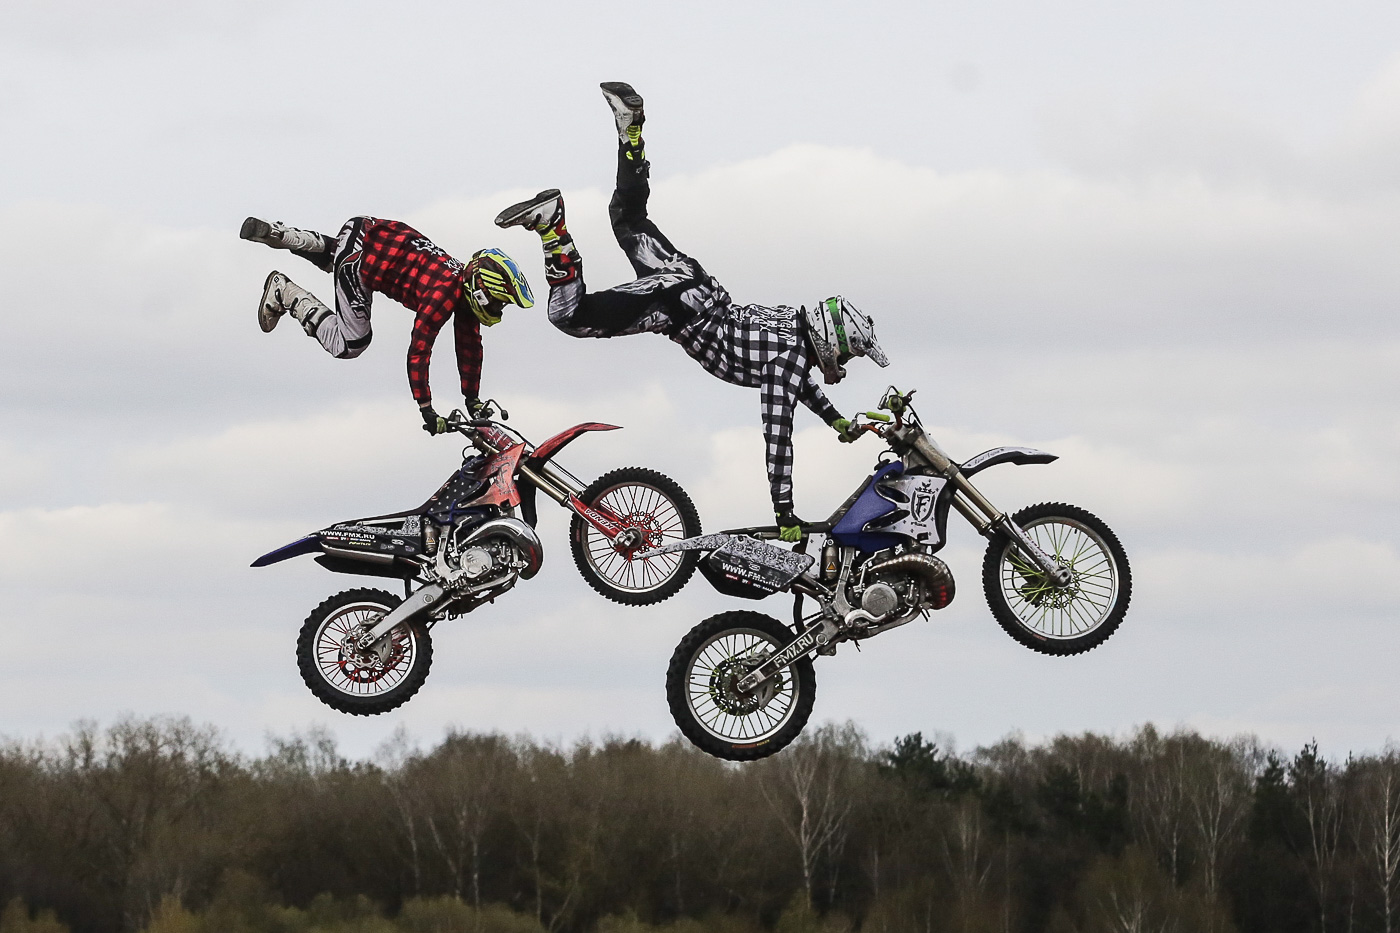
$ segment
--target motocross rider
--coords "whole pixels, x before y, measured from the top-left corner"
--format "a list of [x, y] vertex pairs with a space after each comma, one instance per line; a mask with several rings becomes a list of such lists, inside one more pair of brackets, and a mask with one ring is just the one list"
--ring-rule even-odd
[[[240, 227], [241, 238], [290, 251], [335, 276], [335, 310], [276, 270], [268, 275], [257, 315], [263, 332], [272, 332], [283, 314], [289, 314], [335, 358], [350, 359], [359, 356], [371, 342], [370, 306], [373, 292], [384, 294], [416, 312], [407, 357], [408, 380], [427, 432], [435, 435], [447, 431], [447, 422], [433, 410], [428, 377], [432, 348], [440, 329], [452, 317], [461, 390], [472, 415], [482, 407], [479, 399], [482, 350], [480, 327], [497, 324], [507, 303], [529, 309], [534, 303], [526, 278], [506, 253], [496, 249], [480, 249], [465, 265], [408, 225], [398, 221], [359, 216], [346, 221], [337, 238], [249, 216]], [[464, 304], [470, 313], [454, 313]]]
[[644, 117], [642, 98], [626, 83], [603, 83], [600, 88], [613, 111], [620, 140], [616, 184], [609, 211], [616, 238], [639, 278], [614, 288], [589, 293], [583, 281], [581, 258], [566, 228], [561, 192], [553, 188], [503, 210], [494, 221], [501, 227], [522, 226], [541, 235], [550, 290], [547, 314], [553, 326], [571, 336], [604, 338], [650, 331], [668, 336], [712, 375], [732, 384], [760, 389], [770, 493], [782, 541], [800, 541], [802, 521], [793, 514], [791, 474], [793, 463], [792, 431], [795, 405], [799, 401], [837, 431], [841, 441], [850, 442], [857, 436], [817, 385], [810, 370], [815, 361], [829, 386], [845, 376], [844, 363], [854, 356], [866, 356], [883, 368], [889, 364], [875, 337], [872, 320], [838, 295], [812, 307], [735, 305], [726, 290], [692, 258], [678, 251], [647, 216], [649, 166], [641, 133]]

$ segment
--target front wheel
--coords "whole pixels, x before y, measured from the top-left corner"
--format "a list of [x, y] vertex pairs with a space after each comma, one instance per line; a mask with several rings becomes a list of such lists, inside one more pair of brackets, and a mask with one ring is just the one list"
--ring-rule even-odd
[[815, 674], [811, 657], [802, 656], [753, 691], [740, 691], [737, 681], [794, 640], [795, 632], [774, 618], [753, 611], [731, 611], [711, 617], [695, 626], [677, 646], [667, 670], [666, 689], [671, 715], [683, 734], [700, 749], [719, 758], [735, 761], [759, 760], [780, 751], [796, 738], [810, 717], [815, 697]]
[[1010, 518], [1037, 546], [1071, 570], [1071, 583], [1061, 587], [1051, 581], [1003, 536], [992, 540], [984, 557], [983, 578], [985, 594], [993, 614], [1005, 631], [1020, 643], [1040, 653], [1063, 656], [1076, 655], [1097, 647], [1115, 631], [1126, 613], [1131, 595], [1131, 573], [1123, 547], [1107, 525], [1086, 510], [1060, 503], [1045, 503], [1024, 508]]
[[305, 620], [298, 639], [297, 658], [302, 678], [313, 694], [333, 709], [355, 715], [374, 715], [392, 710], [408, 701], [422, 685], [428, 675], [432, 657], [431, 639], [426, 627], [413, 619], [399, 624], [377, 648], [365, 644], [365, 634], [402, 602], [399, 597], [378, 589], [352, 589], [326, 599]]
[[572, 518], [570, 540], [575, 563], [586, 582], [603, 596], [626, 605], [649, 605], [663, 601], [678, 592], [692, 576], [698, 559], [697, 552], [689, 551], [647, 556], [654, 549], [701, 534], [700, 520], [690, 497], [677, 483], [665, 475], [647, 468], [627, 467], [608, 472], [588, 486], [579, 497], [586, 506], [596, 509], [606, 519], [621, 524], [622, 532], [612, 539], [576, 514]]

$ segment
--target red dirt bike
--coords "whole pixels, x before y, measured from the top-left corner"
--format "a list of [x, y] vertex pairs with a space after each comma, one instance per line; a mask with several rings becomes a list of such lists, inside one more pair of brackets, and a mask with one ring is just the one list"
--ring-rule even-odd
[[407, 511], [338, 523], [257, 558], [251, 566], [262, 567], [308, 553], [332, 572], [402, 579], [406, 595], [401, 599], [384, 590], [360, 588], [345, 591], [323, 601], [304, 621], [297, 646], [298, 665], [306, 685], [323, 703], [342, 712], [366, 716], [392, 710], [413, 697], [428, 676], [432, 653], [430, 630], [439, 621], [464, 615], [535, 575], [543, 563], [543, 547], [535, 531], [537, 490], [572, 512], [570, 543], [577, 568], [592, 588], [617, 603], [650, 605], [673, 596], [690, 578], [698, 561], [694, 552], [655, 554], [656, 549], [700, 534], [700, 522], [691, 499], [675, 481], [653, 470], [630, 466], [610, 471], [587, 486], [552, 460], [561, 449], [585, 432], [617, 430], [619, 426], [597, 423], [578, 424], [536, 446], [501, 420], [494, 420], [496, 403], [490, 401], [473, 419], [455, 410], [447, 420], [449, 430], [470, 440], [461, 466], [423, 506]]

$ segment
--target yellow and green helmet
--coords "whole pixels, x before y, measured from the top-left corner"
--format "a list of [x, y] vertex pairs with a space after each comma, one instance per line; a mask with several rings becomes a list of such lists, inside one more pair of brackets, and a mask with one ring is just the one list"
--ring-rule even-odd
[[482, 249], [474, 254], [464, 270], [463, 291], [466, 302], [480, 322], [489, 327], [501, 321], [501, 312], [508, 303], [524, 308], [533, 307], [534, 300], [526, 278], [517, 265], [507, 254], [497, 248]]

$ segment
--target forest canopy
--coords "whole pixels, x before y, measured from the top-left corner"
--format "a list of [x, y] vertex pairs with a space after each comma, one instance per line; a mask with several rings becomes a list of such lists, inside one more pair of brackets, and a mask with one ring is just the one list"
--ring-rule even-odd
[[876, 748], [852, 725], [825, 725], [774, 758], [744, 766], [719, 762], [682, 743], [611, 739], [563, 747], [505, 735], [452, 732], [431, 748], [415, 748], [400, 735], [369, 760], [348, 760], [326, 732], [273, 740], [260, 758], [238, 753], [215, 730], [180, 719], [126, 719], [103, 729], [86, 723], [55, 741], [0, 746], [0, 905], [0, 933], [259, 931], [404, 931], [408, 933], [592, 933], [818, 931], [1059, 933], [1138, 930], [1285, 933], [1395, 931], [1400, 919], [1400, 756], [1393, 752], [1330, 761], [1313, 743], [1289, 755], [1247, 737], [1221, 740], [1146, 726], [1127, 736], [1061, 736], [1035, 746], [1014, 738], [961, 755], [917, 732]]

